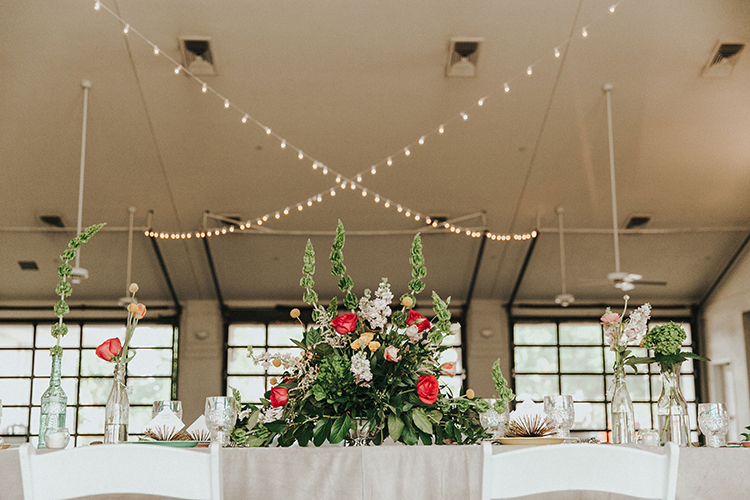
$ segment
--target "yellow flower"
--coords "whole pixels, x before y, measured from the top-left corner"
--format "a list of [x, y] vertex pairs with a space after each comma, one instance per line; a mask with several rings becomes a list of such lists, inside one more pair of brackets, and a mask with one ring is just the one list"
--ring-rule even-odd
[[466, 394], [467, 399], [472, 399], [475, 397], [475, 393], [473, 389], [467, 389]]
[[273, 360], [272, 363], [275, 367], [279, 367], [281, 364], [281, 360], [277, 358]]
[[274, 377], [273, 377], [269, 380], [270, 384], [275, 385], [277, 383], [277, 379]]
[[301, 314], [299, 309], [295, 308], [291, 310], [290, 313], [291, 318], [295, 319], [299, 317], [300, 315]]
[[403, 298], [401, 302], [402, 306], [409, 308], [414, 306], [414, 299], [408, 296], [407, 296]]
[[131, 293], [135, 293], [139, 290], [139, 286], [135, 283], [131, 283], [129, 286], [129, 290]]
[[374, 341], [372, 342], [370, 342], [368, 346], [371, 351], [372, 352], [376, 352], [379, 348], [381, 346], [380, 342]]
[[359, 339], [361, 343], [366, 345], [370, 343], [373, 340], [374, 336], [373, 332], [368, 331], [362, 334]]
[[353, 342], [350, 345], [352, 349], [356, 351], [360, 349], [360, 340], [358, 339]]
[[138, 304], [136, 303], [130, 303], [127, 307], [128, 312], [132, 313], [134, 314], [138, 312]]

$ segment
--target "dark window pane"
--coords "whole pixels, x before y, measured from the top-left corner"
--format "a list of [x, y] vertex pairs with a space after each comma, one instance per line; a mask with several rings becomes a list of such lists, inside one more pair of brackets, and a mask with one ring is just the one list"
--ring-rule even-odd
[[603, 341], [601, 325], [597, 322], [593, 323], [559, 323], [560, 345], [575, 345], [579, 344], [586, 345], [601, 345]]
[[557, 344], [556, 325], [553, 323], [518, 323], [514, 325], [514, 344], [519, 345], [529, 344], [552, 345]]

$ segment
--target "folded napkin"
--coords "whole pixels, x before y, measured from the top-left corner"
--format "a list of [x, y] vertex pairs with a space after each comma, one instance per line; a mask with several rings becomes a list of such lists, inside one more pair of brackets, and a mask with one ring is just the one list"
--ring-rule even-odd
[[184, 430], [185, 425], [177, 415], [170, 408], [165, 408], [145, 426], [145, 437], [149, 440], [163, 441], [186, 440], [191, 440], [190, 436]]
[[210, 432], [207, 427], [204, 415], [201, 415], [188, 427], [186, 432], [190, 435], [192, 440], [199, 441], [203, 441], [205, 442], [210, 441]]

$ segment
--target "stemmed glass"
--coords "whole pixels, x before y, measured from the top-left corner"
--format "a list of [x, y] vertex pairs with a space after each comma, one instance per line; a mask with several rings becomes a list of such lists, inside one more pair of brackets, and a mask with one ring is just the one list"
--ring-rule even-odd
[[556, 396], [544, 396], [544, 410], [549, 419], [558, 430], [558, 437], [568, 438], [575, 419], [575, 414], [573, 398], [571, 395], [558, 395]]
[[237, 404], [235, 398], [230, 396], [221, 396], [219, 397], [207, 397], [206, 401], [204, 414], [207, 426], [211, 435], [211, 441], [219, 441], [223, 447], [230, 445], [230, 434], [237, 420]]
[[726, 435], [728, 431], [729, 423], [729, 417], [724, 403], [700, 403], [698, 406], [698, 422], [701, 432], [706, 436], [706, 445], [709, 447], [719, 447], [726, 446]]
[[152, 408], [152, 418], [154, 418], [163, 410], [167, 408], [174, 412], [177, 417], [181, 420], [183, 415], [182, 405], [181, 401], [154, 401]]

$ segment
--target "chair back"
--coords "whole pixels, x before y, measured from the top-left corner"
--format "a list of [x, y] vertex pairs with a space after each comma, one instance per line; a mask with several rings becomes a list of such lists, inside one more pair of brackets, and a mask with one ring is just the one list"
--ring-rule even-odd
[[149, 444], [116, 444], [95, 445], [63, 450], [38, 452], [30, 443], [20, 446], [19, 454], [25, 500], [65, 500], [90, 495], [104, 495], [120, 493], [157, 495], [190, 500], [222, 500], [221, 447], [219, 443], [211, 443], [209, 451], [178, 448]]
[[653, 452], [633, 447], [617, 445], [607, 445], [567, 444], [523, 447], [494, 454], [490, 443], [483, 442], [483, 455], [482, 500], [502, 499], [542, 493], [573, 490], [615, 493], [640, 498], [674, 500], [676, 491], [679, 448], [673, 443], [668, 443], [666, 453]]

